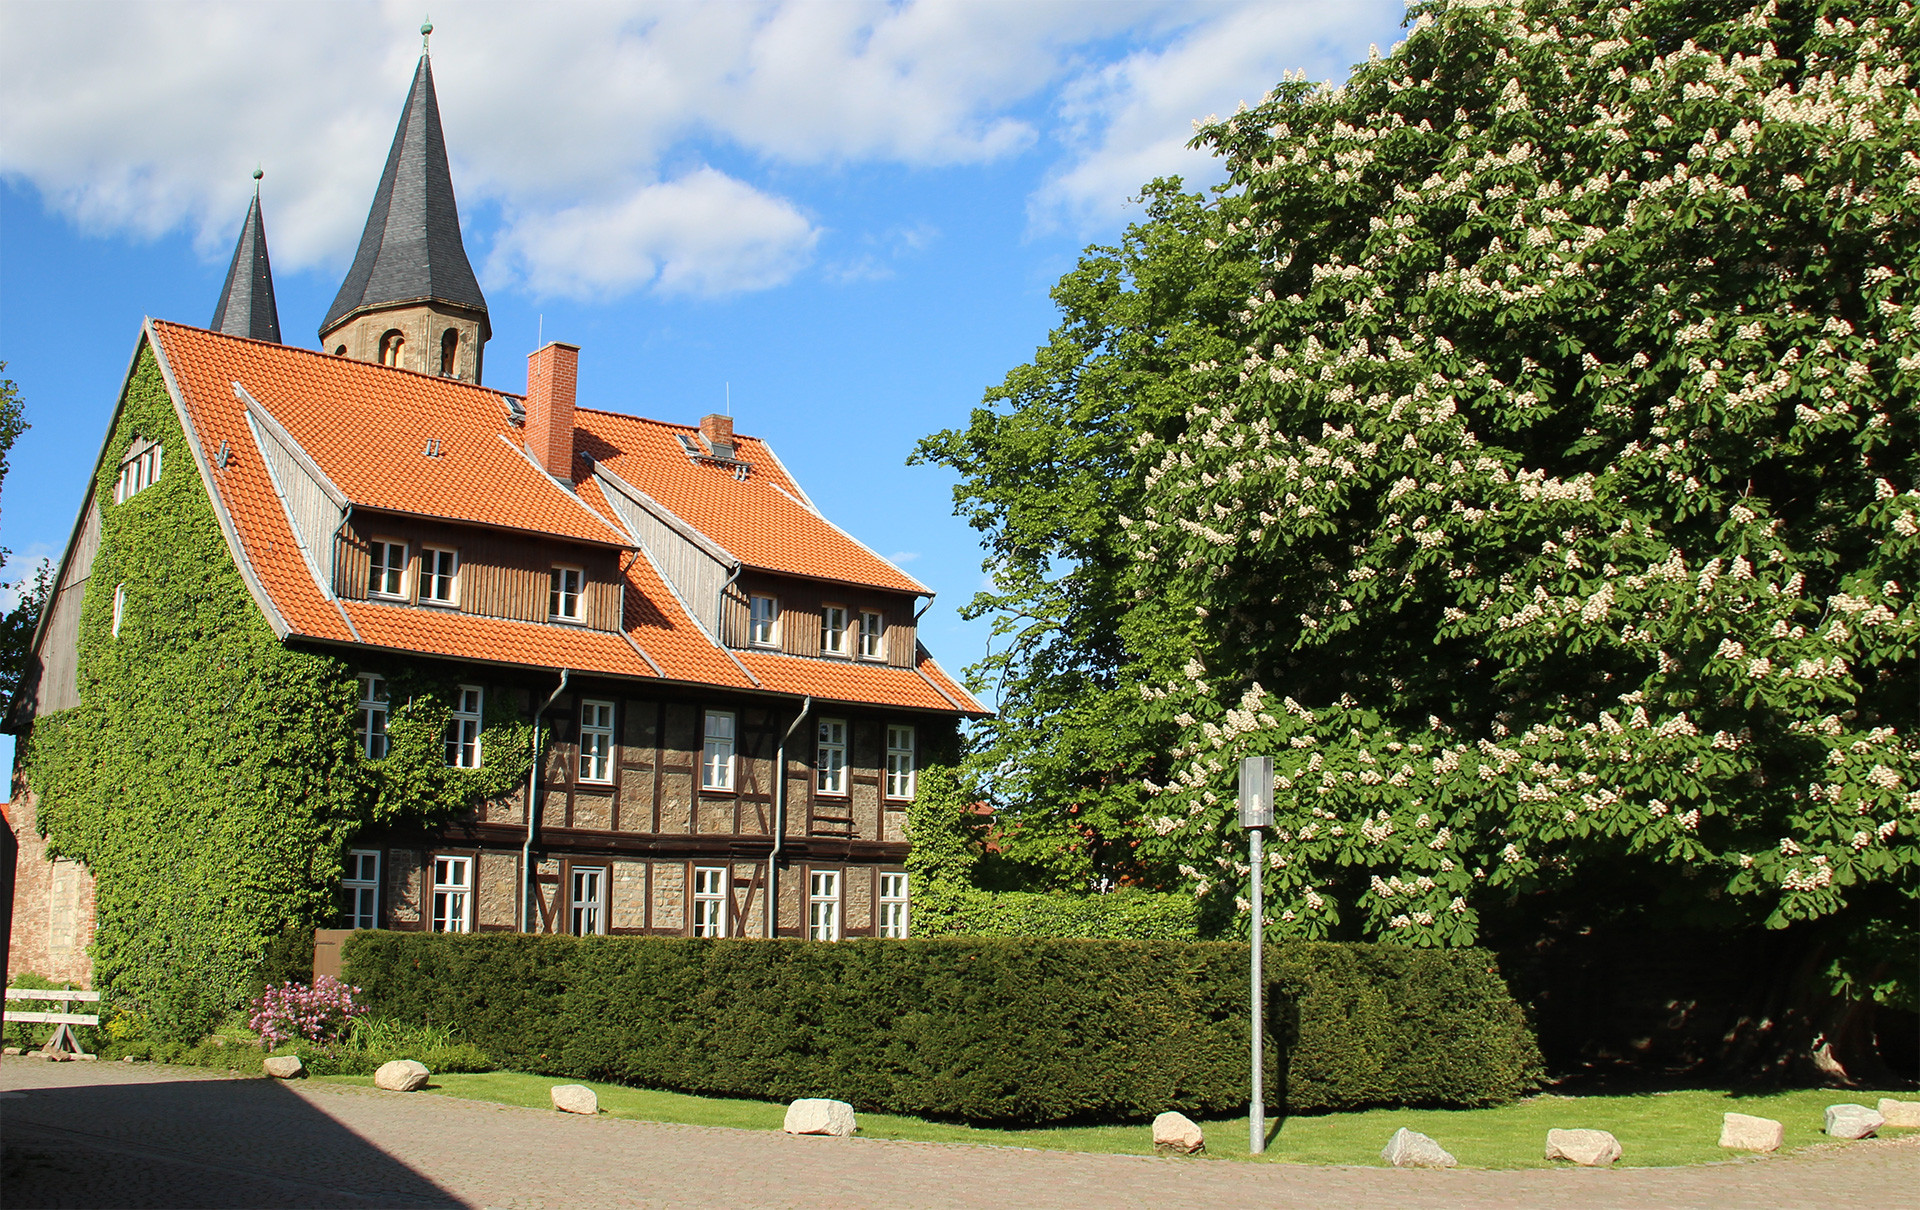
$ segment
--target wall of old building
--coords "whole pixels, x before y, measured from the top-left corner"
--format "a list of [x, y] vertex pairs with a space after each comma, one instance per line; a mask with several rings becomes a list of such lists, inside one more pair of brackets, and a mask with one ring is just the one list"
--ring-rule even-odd
[[71, 982], [90, 987], [91, 961], [88, 952], [95, 926], [94, 879], [82, 863], [67, 858], [49, 859], [46, 840], [38, 832], [32, 793], [17, 786], [14, 799], [4, 807], [5, 820], [18, 845], [7, 969], [8, 979], [27, 971], [57, 982]]

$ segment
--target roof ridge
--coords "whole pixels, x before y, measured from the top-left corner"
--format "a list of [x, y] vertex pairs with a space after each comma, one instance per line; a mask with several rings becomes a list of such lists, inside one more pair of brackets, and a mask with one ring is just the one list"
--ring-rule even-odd
[[401, 373], [441, 384], [469, 389], [496, 396], [504, 395], [524, 399], [524, 393], [511, 392], [458, 378], [345, 357], [319, 349], [310, 349], [301, 346], [237, 336], [173, 320], [153, 319], [153, 323], [209, 336], [323, 359], [331, 364], [352, 366], [371, 370]]

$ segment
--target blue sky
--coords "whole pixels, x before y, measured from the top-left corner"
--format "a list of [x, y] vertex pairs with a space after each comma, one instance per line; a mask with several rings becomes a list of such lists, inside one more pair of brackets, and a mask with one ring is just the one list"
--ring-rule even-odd
[[[1289, 68], [1326, 80], [1400, 37], [1398, 0], [1313, 3], [810, 3], [433, 3], [433, 64], [469, 255], [483, 279], [493, 327], [485, 380], [518, 391], [539, 335], [582, 345], [581, 403], [687, 423], [731, 400], [739, 431], [768, 438], [826, 514], [939, 592], [921, 635], [954, 672], [984, 654], [986, 623], [961, 623], [956, 612], [983, 583], [976, 536], [951, 514], [950, 475], [904, 464], [919, 436], [964, 423], [984, 390], [1030, 356], [1056, 320], [1047, 292], [1087, 243], [1113, 240], [1132, 214], [1125, 200], [1157, 173], [1212, 180], [1213, 165], [1184, 147], [1193, 121], [1257, 99]], [[15, 446], [0, 502], [0, 543], [14, 551], [5, 579], [64, 548], [143, 315], [204, 325], [212, 313], [258, 163], [284, 339], [307, 347], [352, 255], [420, 47], [418, 7], [376, 3], [5, 3], [0, 10], [0, 353], [24, 397], [32, 429]]]

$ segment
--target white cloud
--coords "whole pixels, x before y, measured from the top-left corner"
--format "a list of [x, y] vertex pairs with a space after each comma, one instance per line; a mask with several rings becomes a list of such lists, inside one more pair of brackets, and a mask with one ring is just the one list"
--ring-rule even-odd
[[1142, 185], [1158, 176], [1180, 174], [1191, 184], [1220, 180], [1222, 174], [1210, 156], [1187, 148], [1193, 120], [1230, 112], [1241, 101], [1255, 105], [1288, 69], [1305, 69], [1311, 79], [1343, 79], [1359, 55], [1352, 49], [1397, 22], [1401, 6], [1391, 0], [1368, 0], [1336, 4], [1318, 0], [1277, 0], [1271, 3], [1250, 4], [1191, 23], [1164, 44], [1141, 48], [1117, 61], [1092, 68], [1066, 84], [1059, 109], [1072, 158], [1057, 168], [1030, 201], [1030, 215], [1039, 226], [1063, 225], [1081, 230], [1111, 222]]
[[642, 187], [609, 203], [580, 205], [511, 221], [488, 263], [489, 278], [522, 281], [533, 294], [590, 297], [616, 295], [637, 285], [653, 284], [661, 293], [709, 295], [763, 288], [787, 280], [809, 257], [820, 232], [795, 207], [708, 167], [671, 181]]
[[[1032, 207], [1042, 221], [1098, 222], [1149, 177], [1194, 158], [1181, 150], [1191, 118], [1265, 91], [1285, 65], [1337, 73], [1357, 55], [1343, 40], [1363, 26], [1362, 42], [1393, 22], [1385, 0], [1340, 5], [1288, 0], [980, 3], [963, 0], [750, 0], [716, 5], [637, 0], [539, 4], [436, 2], [435, 75], [464, 218], [499, 215], [501, 229], [477, 231], [475, 256], [533, 291], [605, 297], [638, 288], [699, 293], [765, 288], [800, 270], [821, 233], [779, 185], [787, 167], [879, 162], [921, 169], [1058, 157]], [[419, 47], [416, 0], [297, 1], [270, 5], [164, 0], [144, 3], [9, 4], [0, 55], [0, 175], [37, 189], [50, 207], [90, 232], [148, 238], [184, 228], [210, 259], [231, 249], [256, 161], [265, 164], [268, 230], [278, 267], [344, 266], [358, 235]], [[884, 257], [828, 269], [885, 274]]]

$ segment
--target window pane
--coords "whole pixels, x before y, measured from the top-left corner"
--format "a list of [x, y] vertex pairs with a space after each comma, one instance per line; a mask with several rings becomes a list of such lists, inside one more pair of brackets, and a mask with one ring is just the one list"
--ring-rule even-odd
[[824, 652], [835, 653], [845, 653], [846, 610], [837, 606], [825, 606], [822, 612], [822, 624], [821, 647]]
[[884, 619], [880, 613], [867, 611], [861, 614], [860, 640], [860, 654], [865, 658], [881, 658], [884, 654]]
[[733, 766], [735, 721], [732, 712], [708, 711], [705, 716], [705, 741], [703, 751], [701, 784], [704, 789], [729, 790], [733, 788]]
[[846, 724], [844, 720], [824, 719], [819, 722], [817, 764], [819, 792], [823, 794], [840, 795], [847, 792], [846, 769]]
[[579, 776], [584, 780], [612, 781], [613, 716], [613, 703], [583, 699], [579, 752]]

